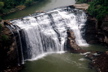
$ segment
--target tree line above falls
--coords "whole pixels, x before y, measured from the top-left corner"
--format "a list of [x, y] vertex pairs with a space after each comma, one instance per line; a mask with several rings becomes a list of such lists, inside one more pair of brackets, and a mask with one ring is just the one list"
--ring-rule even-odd
[[79, 3], [89, 3], [90, 5], [90, 6], [87, 11], [88, 11], [89, 14], [95, 17], [100, 20], [107, 15], [108, 15], [108, 0], [76, 0], [78, 4]]
[[29, 6], [35, 3], [42, 1], [45, 1], [43, 0], [0, 0], [0, 16], [2, 16], [2, 15], [7, 13], [7, 15], [10, 11], [13, 12], [11, 11], [15, 12], [15, 7], [16, 9], [21, 8], [19, 10], [23, 8], [25, 8], [25, 6]]

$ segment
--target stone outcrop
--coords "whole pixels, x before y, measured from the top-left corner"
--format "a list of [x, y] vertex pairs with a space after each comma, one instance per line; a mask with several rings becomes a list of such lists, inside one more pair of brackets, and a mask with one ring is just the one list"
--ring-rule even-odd
[[96, 44], [101, 43], [106, 44], [104, 43], [108, 44], [108, 22], [107, 18], [108, 20], [107, 16], [103, 19], [105, 20], [101, 20], [103, 21], [99, 23], [99, 21], [94, 17], [88, 14], [86, 15], [88, 15], [86, 24], [85, 28], [86, 28], [85, 34], [85, 38], [88, 43], [91, 44]]
[[[2, 71], [3, 72], [17, 72], [19, 70], [20, 70], [21, 67], [18, 66], [18, 59], [17, 50], [17, 46], [15, 41], [15, 37], [14, 36], [10, 31], [10, 30], [3, 24], [7, 22], [1, 21], [1, 25], [0, 23], [1, 27], [0, 36], [0, 72]], [[16, 71], [14, 71], [15, 69]]]
[[100, 33], [97, 33], [103, 36], [102, 38], [101, 36], [102, 42], [103, 42], [107, 44], [108, 47], [108, 16], [107, 14], [104, 18], [100, 27], [102, 27], [99, 29], [101, 29]]
[[97, 43], [101, 43], [108, 46], [108, 15], [105, 16], [102, 21], [99, 21], [95, 18], [89, 15], [88, 14], [88, 19], [86, 23], [87, 23], [86, 26], [86, 30], [85, 37], [88, 43], [92, 44]]
[[90, 44], [94, 44], [99, 43], [99, 41], [97, 35], [97, 31], [98, 33], [97, 28], [97, 23], [98, 25], [97, 19], [89, 15], [88, 16], [85, 28], [86, 28], [85, 34], [85, 38], [88, 43]]
[[89, 6], [89, 4], [84, 3], [82, 4], [77, 4], [73, 5], [74, 7], [80, 9], [87, 10]]
[[74, 33], [72, 30], [68, 30], [67, 33], [68, 34], [67, 39], [67, 45], [68, 51], [75, 53], [80, 53], [81, 52], [82, 53], [87, 51], [82, 49], [76, 44]]
[[[86, 29], [87, 29], [86, 32], [86, 39], [88, 43], [95, 44], [93, 43], [101, 44], [101, 43], [105, 45], [106, 46], [108, 46], [108, 15], [106, 15], [103, 19], [102, 21], [99, 21], [94, 18], [91, 16], [88, 17]], [[89, 55], [89, 59], [91, 57], [92, 62], [92, 66], [94, 66], [97, 70], [99, 72], [108, 72], [108, 51], [105, 52], [100, 54], [101, 55], [96, 56], [92, 55], [93, 54]]]
[[68, 37], [67, 42], [68, 46], [67, 44], [68, 48], [69, 48], [76, 51], [80, 49], [80, 47], [76, 44], [75, 39], [75, 37], [73, 31], [69, 30], [67, 31]]

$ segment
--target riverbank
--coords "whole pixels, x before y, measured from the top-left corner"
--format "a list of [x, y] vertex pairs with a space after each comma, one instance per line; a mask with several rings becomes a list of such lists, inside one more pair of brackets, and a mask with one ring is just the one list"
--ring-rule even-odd
[[[62, 0], [43, 0], [43, 1], [37, 3], [37, 4], [32, 5], [24, 9], [4, 16], [4, 17], [1, 17], [6, 20], [7, 19], [21, 18], [22, 17], [28, 16], [29, 14], [32, 14], [38, 11], [47, 11], [47, 10], [51, 10], [51, 9], [57, 8], [57, 7], [68, 6], [68, 5], [74, 5], [75, 4], [75, 0], [67, 0], [67, 1], [64, 1], [62, 2]], [[62, 3], [61, 2], [62, 2]]]
[[9, 14], [14, 13], [18, 11], [20, 11], [24, 9], [33, 5], [38, 4], [38, 3], [39, 2], [36, 1], [32, 2], [29, 6], [25, 5], [20, 5], [14, 7], [14, 8], [7, 10], [9, 11], [1, 14], [0, 13], [0, 17], [1, 15], [2, 17]]

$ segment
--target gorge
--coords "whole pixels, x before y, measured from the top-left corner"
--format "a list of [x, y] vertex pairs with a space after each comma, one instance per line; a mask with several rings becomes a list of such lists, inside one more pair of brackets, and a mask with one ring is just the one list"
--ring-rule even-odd
[[[84, 39], [85, 30], [85, 26], [87, 18], [87, 16], [83, 10], [81, 10], [77, 9], [72, 6], [63, 6], [65, 7], [61, 7], [50, 10], [45, 12], [32, 14], [32, 15], [24, 17], [20, 19], [11, 20], [10, 23], [11, 23], [9, 26], [10, 30], [13, 31], [14, 35], [15, 35], [18, 48], [18, 53], [21, 53], [17, 56], [21, 57], [18, 59], [23, 59], [19, 62], [23, 65], [25, 61], [29, 61], [26, 63], [25, 62], [26, 67], [21, 71], [24, 72], [28, 72], [32, 71], [33, 72], [37, 71], [38, 72], [42, 72], [43, 70], [48, 72], [52, 71], [53, 72], [63, 72], [61, 71], [68, 72], [75, 71], [73, 72], [82, 71], [88, 72], [87, 71], [90, 70], [89, 72], [95, 72], [95, 70], [88, 67], [87, 68], [87, 63], [90, 62], [86, 59], [82, 57], [84, 56], [80, 54], [64, 53], [66, 51], [67, 51], [69, 45], [68, 41], [69, 35], [68, 31], [69, 32], [73, 31], [75, 38], [75, 40], [73, 39], [73, 43], [75, 41], [75, 43], [80, 46], [89, 46]], [[78, 49], [80, 49], [75, 47], [76, 51]], [[30, 66], [31, 64], [31, 68]], [[65, 67], [66, 66], [68, 67]]]
[[[72, 2], [74, 3], [76, 1], [73, 1], [70, 0], [67, 2], [64, 1], [61, 5], [59, 5], [61, 1], [62, 0], [51, 0], [51, 2], [55, 2], [53, 6], [52, 4], [54, 3], [46, 3], [45, 7], [43, 7], [39, 9], [37, 7], [37, 10], [45, 10], [34, 13], [35, 9], [34, 8], [36, 7], [25, 9], [23, 13], [23, 11], [17, 12], [6, 16], [8, 20], [8, 18], [20, 17], [22, 18], [16, 19], [12, 19], [14, 20], [9, 21], [9, 24], [5, 24], [5, 21], [4, 23], [8, 28], [9, 30], [10, 28], [11, 33], [5, 32], [9, 34], [9, 38], [11, 38], [10, 43], [13, 42], [9, 49], [7, 51], [7, 59], [3, 61], [3, 64], [6, 65], [7, 69], [5, 72], [9, 71], [14, 72], [18, 70], [14, 68], [12, 69], [13, 71], [10, 70], [12, 64], [13, 67], [14, 65], [14, 64], [18, 63], [19, 67], [23, 65], [24, 65], [24, 68], [20, 71], [23, 72], [44, 72], [42, 71], [49, 72], [79, 72], [77, 71], [86, 72], [96, 72], [96, 71], [93, 67], [89, 65], [90, 60], [86, 59], [83, 55], [87, 56], [87, 55], [91, 57], [92, 58], [90, 55], [93, 54], [94, 54], [94, 56], [98, 55], [98, 51], [107, 51], [107, 50], [104, 46], [104, 48], [98, 45], [90, 45], [86, 43], [86, 39], [88, 43], [94, 43], [98, 42], [98, 39], [96, 37], [96, 22], [88, 17], [88, 16], [83, 10], [79, 9], [76, 9], [73, 5], [72, 7]], [[87, 50], [89, 50], [89, 52], [85, 53]], [[72, 53], [70, 53], [66, 51], [74, 52]], [[81, 53], [79, 55], [79, 52], [83, 52]], [[89, 55], [90, 52], [92, 52], [91, 54]], [[43, 1], [42, 5], [44, 3]], [[25, 17], [21, 17], [23, 16], [25, 16]], [[9, 67], [8, 65], [9, 63]]]

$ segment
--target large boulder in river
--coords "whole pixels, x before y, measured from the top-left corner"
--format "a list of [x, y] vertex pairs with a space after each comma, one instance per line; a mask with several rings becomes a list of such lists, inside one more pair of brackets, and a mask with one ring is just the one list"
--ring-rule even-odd
[[68, 30], [67, 33], [68, 34], [67, 39], [67, 48], [70, 52], [77, 53], [83, 52], [81, 53], [85, 52], [86, 52], [86, 51], [80, 48], [77, 44], [75, 40], [74, 32], [72, 30]]

